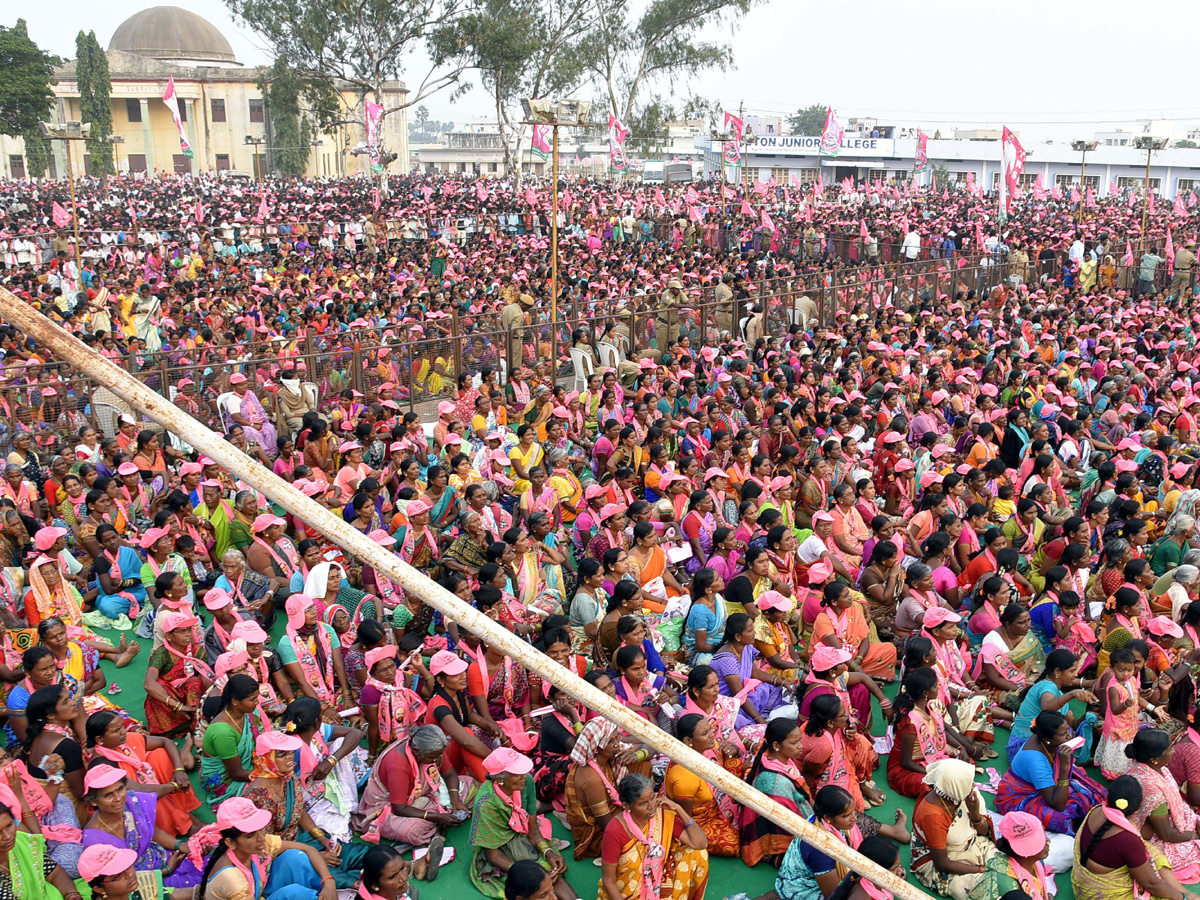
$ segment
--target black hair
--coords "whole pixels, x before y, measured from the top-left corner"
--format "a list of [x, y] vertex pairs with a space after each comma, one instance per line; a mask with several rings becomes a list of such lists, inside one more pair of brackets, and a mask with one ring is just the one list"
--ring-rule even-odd
[[[1109, 785], [1107, 793], [1107, 806], [1119, 809], [1128, 815], [1136, 812], [1142, 804], [1143, 794], [1141, 786], [1132, 775], [1121, 775]], [[1095, 831], [1087, 847], [1080, 852], [1080, 863], [1085, 864], [1099, 842], [1111, 827], [1112, 823], [1106, 819]], [[1124, 804], [1119, 803], [1123, 800]]]
[[853, 803], [853, 797], [846, 789], [839, 786], [830, 784], [819, 789], [816, 793], [813, 803], [814, 810], [820, 819], [828, 819], [841, 815], [846, 809], [848, 805]]
[[708, 680], [709, 676], [716, 674], [714, 669], [710, 666], [706, 664], [701, 664], [692, 668], [688, 674], [687, 685], [688, 692], [695, 700], [695, 693], [704, 687]]
[[1048, 678], [1053, 672], [1060, 671], [1067, 671], [1078, 662], [1078, 657], [1070, 651], [1063, 648], [1060, 648], [1053, 651], [1047, 656], [1042, 678]]
[[1051, 740], [1067, 720], [1062, 714], [1052, 710], [1043, 710], [1034, 718], [1032, 732], [1044, 744]]
[[616, 653], [614, 662], [618, 670], [623, 671], [633, 665], [639, 656], [645, 657], [644, 651], [641, 647], [625, 645], [621, 647]]
[[917, 634], [909, 637], [905, 645], [904, 665], [906, 669], [912, 669], [924, 667], [926, 658], [933, 650], [933, 642], [928, 638]]
[[259, 683], [249, 675], [243, 674], [235, 674], [230, 677], [221, 694], [221, 709], [227, 709], [234, 700], [243, 700], [258, 694], [259, 689]]
[[781, 744], [798, 727], [798, 722], [795, 718], [777, 717], [769, 720], [766, 727], [763, 740], [747, 780], [752, 783], [762, 769], [762, 761], [764, 756], [770, 749], [772, 744]]
[[360, 622], [356, 635], [356, 642], [361, 644], [365, 647], [375, 647], [386, 638], [386, 631], [383, 625], [376, 619], [365, 619]]
[[823, 694], [812, 701], [810, 708], [810, 716], [808, 721], [805, 725], [805, 732], [811, 736], [816, 736], [822, 733], [825, 729], [843, 710], [842, 701], [836, 695], [832, 694]]
[[[549, 874], [536, 860], [517, 860], [506, 873], [504, 887], [504, 900], [527, 900], [537, 892]], [[398, 852], [389, 847], [390, 852], [399, 857]], [[363, 880], [366, 885], [366, 870], [365, 865]], [[386, 848], [379, 846], [373, 853]], [[372, 854], [368, 853], [368, 860]]]
[[59, 682], [39, 689], [33, 692], [28, 701], [26, 709], [27, 728], [24, 748], [27, 755], [36, 737], [44, 730], [48, 717], [54, 713], [63, 693], [67, 688]]
[[[890, 869], [896, 865], [898, 858], [898, 846], [894, 841], [880, 834], [863, 839], [857, 851], [873, 862], [885, 869]], [[851, 871], [846, 876], [835, 888], [827, 900], [847, 900], [863, 876]]]
[[676, 737], [680, 740], [693, 737], [695, 731], [698, 726], [705, 718], [701, 715], [692, 713], [681, 716], [675, 722]]
[[1141, 763], [1148, 763], [1152, 760], [1162, 757], [1170, 746], [1171, 740], [1166, 731], [1158, 728], [1142, 728], [1137, 731], [1133, 740], [1125, 746], [1124, 753], [1131, 760]]
[[918, 699], [936, 687], [938, 681], [935, 673], [932, 668], [923, 666], [909, 670], [903, 680], [901, 690], [896, 697], [895, 710], [898, 720], [912, 711]]

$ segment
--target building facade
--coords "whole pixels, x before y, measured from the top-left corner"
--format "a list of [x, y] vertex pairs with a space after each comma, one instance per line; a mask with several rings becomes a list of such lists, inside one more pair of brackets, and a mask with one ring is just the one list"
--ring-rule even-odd
[[[110, 71], [112, 132], [123, 140], [114, 145], [114, 163], [121, 174], [152, 174], [228, 172], [252, 176], [270, 171], [274, 148], [270, 106], [259, 83], [266, 69], [242, 66], [236, 61], [230, 44], [215, 26], [194, 13], [174, 7], [155, 7], [136, 14], [116, 29], [106, 54]], [[307, 175], [330, 175], [369, 172], [369, 160], [360, 147], [366, 140], [362, 98], [348, 87], [340, 92], [343, 123], [331, 134], [316, 134], [309, 148]], [[50, 120], [60, 122], [81, 120], [74, 60], [55, 69], [55, 101]], [[384, 117], [383, 145], [399, 156], [389, 169], [396, 172], [408, 171], [407, 118], [403, 109]], [[75, 176], [86, 174], [90, 167], [83, 142], [52, 141], [51, 178], [66, 177], [68, 151]], [[0, 160], [4, 177], [25, 178], [23, 140], [0, 136]], [[181, 117], [194, 157], [181, 153], [178, 131], [161, 95], [173, 76]], [[408, 95], [402, 82], [386, 83], [383, 102], [387, 109], [401, 105]]]

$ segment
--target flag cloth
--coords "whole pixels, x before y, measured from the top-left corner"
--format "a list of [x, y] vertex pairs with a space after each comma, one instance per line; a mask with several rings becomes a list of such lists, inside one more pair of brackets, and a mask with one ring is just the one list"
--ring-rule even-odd
[[1063, 193], [1060, 186], [1056, 184], [1052, 190], [1051, 195], [1052, 199], [1057, 200], [1063, 200]]
[[1173, 266], [1175, 257], [1175, 253], [1173, 245], [1172, 230], [1168, 225], [1164, 255], [1168, 263], [1168, 272]]
[[666, 200], [661, 188], [655, 188], [654, 201], [657, 206], [662, 207], [666, 207]]
[[1042, 181], [1043, 176], [1039, 173], [1035, 179], [1033, 190], [1033, 195], [1035, 200], [1041, 201], [1045, 199], [1045, 192]]
[[701, 212], [697, 206], [689, 206], [689, 219], [693, 222], [700, 222], [702, 218]]
[[365, 119], [367, 139], [367, 146], [370, 162], [371, 171], [378, 174], [383, 171], [380, 159], [379, 136], [379, 128], [383, 112], [383, 106], [367, 99], [365, 103]]
[[1195, 206], [1197, 199], [1197, 197], [1194, 191], [1189, 190], [1188, 207]]
[[260, 203], [258, 208], [257, 217], [260, 222], [266, 222], [269, 215], [269, 210], [265, 195], [264, 193], [260, 195]]
[[1072, 187], [1070, 195], [1070, 201], [1073, 205], [1077, 205], [1081, 201], [1081, 196], [1076, 188]]
[[72, 221], [71, 216], [56, 200], [52, 206], [52, 220], [57, 227], [64, 227]]
[[194, 153], [186, 137], [185, 129], [180, 115], [174, 82], [172, 74], [168, 80], [168, 84], [162, 96], [162, 100], [171, 113], [178, 131], [182, 154], [189, 158], [194, 158]]
[[723, 154], [726, 161], [735, 164], [740, 160], [740, 148], [744, 127], [742, 119], [728, 112], [724, 112], [724, 132], [733, 134], [733, 142], [725, 144]]
[[1127, 243], [1125, 253], [1122, 259], [1122, 265], [1126, 267], [1132, 267], [1134, 264], [1134, 257], [1130, 240], [1127, 237]]
[[610, 157], [610, 166], [615, 171], [624, 171], [627, 167], [627, 161], [624, 144], [629, 130], [610, 112], [608, 137]]
[[764, 182], [755, 181], [753, 187], [753, 189], [756, 194], [763, 195], [767, 194], [767, 186]]
[[1117, 185], [1116, 181], [1110, 179], [1109, 188], [1109, 196], [1115, 195], [1119, 193], [1119, 189]]
[[914, 173], [924, 172], [928, 165], [927, 150], [928, 136], [923, 132], [918, 129], [917, 136], [917, 144], [915, 158]]
[[204, 208], [201, 199], [197, 198], [194, 215], [196, 223], [202, 223], [204, 216]]
[[1000, 213], [1005, 219], [1011, 211], [1011, 201], [1023, 173], [1027, 154], [1015, 135], [1005, 126], [1002, 133], [1002, 176], [1000, 180]]
[[1182, 197], [1179, 193], [1177, 193], [1174, 202], [1174, 210], [1175, 214], [1185, 216], [1188, 214], [1187, 210], [1183, 202]]
[[1089, 184], [1086, 188], [1085, 201], [1087, 207], [1092, 208], [1096, 205], [1094, 192], [1092, 187]]
[[685, 194], [686, 199], [689, 204], [694, 205], [699, 202], [699, 196], [693, 186], [689, 186]]
[[819, 147], [819, 156], [837, 157], [840, 152], [844, 131], [838, 120], [832, 107], [828, 107], [826, 119]]
[[740, 210], [740, 214], [749, 216], [753, 216], [754, 214], [753, 210], [748, 201], [744, 199]]
[[814, 193], [819, 196], [824, 194], [825, 187], [822, 176], [819, 173], [814, 184]]
[[532, 131], [531, 148], [532, 152], [537, 155], [543, 160], [547, 159], [552, 152], [552, 126], [535, 124]]
[[762, 214], [762, 227], [773, 232], [776, 230], [772, 220], [768, 213], [764, 210]]
[[532, 188], [526, 188], [525, 197], [528, 205], [532, 207], [536, 206], [536, 194]]
[[486, 200], [488, 196], [488, 191], [486, 185], [481, 180], [476, 182], [476, 194], [480, 200]]
[[379, 188], [375, 187], [373, 191], [373, 207], [376, 212], [379, 210], [381, 201], [380, 196]]
[[793, 172], [789, 177], [789, 181], [791, 186], [797, 188], [801, 188], [802, 184], [800, 178], [797, 174]]
[[860, 236], [864, 239], [869, 238], [869, 231], [866, 224], [865, 219], [860, 221]]

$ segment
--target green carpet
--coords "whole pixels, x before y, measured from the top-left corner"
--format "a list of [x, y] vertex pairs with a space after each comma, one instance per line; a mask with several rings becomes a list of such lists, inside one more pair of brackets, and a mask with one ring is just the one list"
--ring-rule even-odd
[[[753, 899], [774, 889], [775, 870], [764, 864], [750, 869], [738, 859], [724, 859], [713, 857], [710, 861], [710, 879], [707, 895], [708, 900], [722, 900], [742, 893]], [[468, 868], [471, 850], [469, 842], [470, 821], [449, 831], [446, 842], [458, 852], [455, 861], [443, 868], [435, 884], [415, 883], [423, 900], [446, 897], [477, 898], [481, 896], [469, 881]], [[144, 719], [144, 667], [150, 644], [149, 639], [140, 641], [144, 651], [129, 667], [119, 670], [107, 659], [101, 663], [109, 683], [115, 682], [122, 690], [111, 698], [139, 719]], [[580, 897], [589, 900], [596, 896], [600, 871], [591, 861], [573, 862], [569, 848], [564, 855], [568, 862], [568, 880]], [[897, 794], [886, 785], [886, 760], [882, 760], [874, 780], [888, 796], [887, 803], [869, 812], [883, 823], [891, 822], [897, 809], [903, 809], [911, 822], [914, 801]], [[1001, 757], [987, 764], [1002, 772], [1006, 769], [1005, 749], [1009, 731], [998, 727], [995, 746]], [[1069, 874], [1057, 876], [1058, 900], [1074, 900]], [[556, 819], [552, 819], [555, 837], [570, 839], [570, 833]], [[211, 807], [204, 803], [196, 814], [206, 821], [213, 821]], [[277, 638], [284, 633], [284, 617], [279, 615], [272, 635]], [[907, 867], [911, 859], [908, 846], [901, 847], [901, 862]], [[884, 730], [883, 718], [876, 713], [874, 732], [881, 735]], [[106, 639], [117, 643], [121, 637], [119, 632], [98, 632]], [[884, 690], [889, 697], [895, 698], [897, 685], [887, 685]], [[191, 776], [199, 797], [205, 798], [198, 784], [198, 772]], [[985, 792], [983, 796], [992, 809], [994, 796]], [[1101, 781], [1098, 771], [1090, 767], [1089, 774]]]

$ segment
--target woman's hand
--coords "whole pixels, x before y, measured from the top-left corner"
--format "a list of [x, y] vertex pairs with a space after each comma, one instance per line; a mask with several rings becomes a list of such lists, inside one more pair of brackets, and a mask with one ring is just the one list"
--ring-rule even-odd
[[335, 766], [336, 762], [332, 757], [326, 757], [315, 766], [311, 776], [320, 781], [325, 780], [332, 772]]
[[545, 853], [545, 858], [551, 865], [550, 875], [553, 879], [565, 874], [566, 869], [565, 859], [556, 851], [548, 849]]
[[661, 809], [671, 811], [683, 821], [691, 818], [676, 802], [666, 797], [660, 797], [658, 800], [658, 808]]
[[177, 786], [177, 790], [182, 791], [187, 790], [191, 786], [186, 772], [176, 771], [173, 776], [172, 781]]
[[321, 856], [330, 868], [337, 868], [340, 864], [340, 858], [341, 848], [339, 844], [331, 843], [328, 847], [321, 852]]
[[1070, 695], [1076, 700], [1089, 704], [1098, 703], [1098, 698], [1091, 692], [1081, 688], [1072, 691]]
[[337, 888], [333, 878], [323, 880], [318, 896], [318, 900], [338, 900]]

